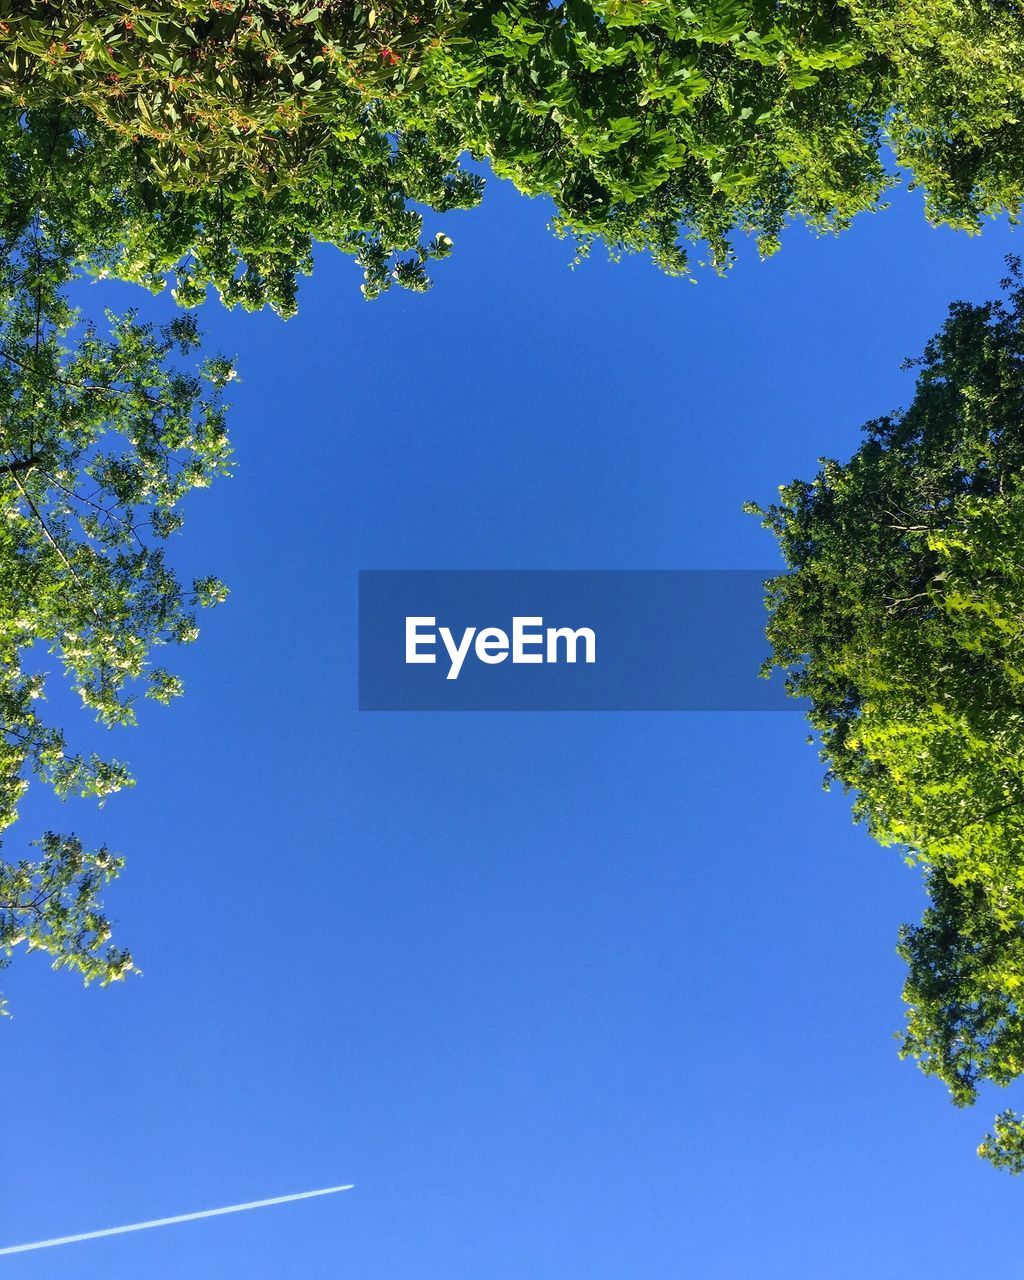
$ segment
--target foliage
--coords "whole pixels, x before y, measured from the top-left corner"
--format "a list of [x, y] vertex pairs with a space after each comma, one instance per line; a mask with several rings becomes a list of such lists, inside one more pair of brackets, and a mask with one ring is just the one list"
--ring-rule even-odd
[[[38, 843], [44, 856], [34, 862], [23, 860], [13, 865], [0, 861], [0, 967], [5, 967], [14, 948], [24, 943], [28, 950], [40, 950], [52, 956], [53, 968], [70, 968], [81, 973], [86, 983], [98, 978], [103, 986], [123, 978], [134, 966], [129, 952], [107, 945], [112, 930], [98, 900], [101, 887], [119, 873], [122, 863], [104, 847], [94, 853], [86, 852], [76, 838], [47, 832]], [[0, 997], [0, 1013], [5, 1012], [5, 1003]]]
[[902, 846], [910, 859], [926, 865], [933, 902], [919, 927], [903, 929], [900, 950], [910, 967], [904, 995], [911, 1007], [901, 1052], [945, 1081], [958, 1105], [974, 1102], [979, 1081], [1007, 1084], [1024, 1071], [1024, 1023], [1016, 1005], [1024, 978], [1024, 351], [1024, 288], [1019, 263], [1012, 259], [1002, 300], [980, 306], [957, 303], [919, 361], [915, 396], [908, 410], [868, 423], [864, 444], [846, 465], [825, 459], [815, 480], [782, 487], [779, 503], [756, 511], [777, 537], [790, 572], [769, 583], [771, 665], [786, 670], [789, 690], [805, 699], [832, 779], [855, 792], [854, 810], [880, 841]]
[[991, 908], [987, 887], [973, 881], [956, 884], [934, 869], [927, 876], [932, 901], [919, 926], [902, 926], [899, 951], [909, 968], [903, 996], [910, 1007], [901, 1046], [902, 1056], [915, 1058], [923, 1071], [946, 1082], [954, 1102], [961, 1107], [975, 1103], [981, 1080], [1006, 1086], [1024, 1071], [1024, 1012], [1018, 1008], [1024, 976], [1024, 921], [1007, 926]]
[[387, 0], [163, 0], [52, 4], [0, 0], [6, 95], [12, 106], [5, 143], [16, 146], [21, 115], [60, 106], [76, 135], [71, 201], [93, 188], [101, 204], [126, 216], [119, 273], [152, 280], [191, 253], [187, 302], [209, 281], [231, 301], [293, 309], [295, 274], [308, 268], [310, 240], [328, 241], [358, 256], [371, 297], [393, 284], [427, 288], [426, 264], [451, 246], [444, 235], [425, 245], [418, 205], [441, 211], [477, 203], [481, 181], [458, 165], [463, 152], [489, 164], [524, 192], [553, 199], [555, 231], [574, 238], [581, 254], [600, 239], [615, 253], [643, 251], [671, 273], [689, 269], [685, 240], [703, 241], [718, 267], [730, 263], [732, 232], [751, 231], [765, 254], [775, 250], [787, 219], [802, 218], [818, 229], [842, 229], [859, 211], [877, 209], [894, 180], [882, 153], [886, 143], [925, 191], [930, 218], [973, 229], [988, 214], [1019, 211], [1024, 197], [1024, 28], [1019, 0], [853, 0], [827, 5], [818, 0], [563, 0], [426, 1], [413, 7]]
[[[414, 190], [437, 206], [475, 199], [476, 185], [467, 175], [445, 188], [445, 175], [424, 155], [418, 185], [411, 187], [403, 176], [407, 163], [380, 138], [373, 163], [364, 156], [362, 185], [347, 179], [339, 157], [323, 152], [332, 170], [298, 178], [269, 193], [238, 176], [213, 184], [184, 180], [180, 187], [168, 187], [143, 151], [105, 130], [78, 108], [50, 107], [19, 114], [0, 113], [0, 222], [9, 240], [25, 233], [37, 211], [74, 260], [102, 275], [112, 274], [157, 291], [172, 274], [179, 303], [190, 308], [202, 301], [208, 285], [216, 286], [227, 304], [254, 309], [269, 305], [285, 316], [295, 311], [296, 277], [311, 269], [313, 239], [339, 244], [356, 255], [364, 270], [366, 294], [376, 295], [395, 281], [413, 290], [428, 287], [424, 263], [447, 256], [451, 242], [441, 234], [424, 246], [418, 243], [419, 217], [404, 207], [402, 191]], [[412, 255], [393, 261], [396, 249], [413, 248]]]
[[978, 1154], [989, 1161], [994, 1167], [1004, 1169], [1015, 1174], [1024, 1173], [1024, 1118], [1011, 1110], [1007, 1110], [996, 1117], [993, 1132], [988, 1134], [978, 1148]]
[[875, 49], [884, 50], [896, 89], [887, 128], [898, 162], [910, 170], [925, 192], [927, 211], [931, 220], [969, 229], [977, 226], [979, 216], [1004, 210], [1019, 211], [1024, 193], [1024, 130], [1020, 111], [1024, 94], [1024, 8], [1015, 0], [848, 0], [855, 22]]
[[[38, 216], [4, 246], [0, 277], [0, 833], [14, 821], [31, 774], [48, 781], [62, 798], [74, 794], [104, 798], [132, 781], [123, 763], [68, 749], [63, 728], [47, 722], [40, 708], [48, 684], [38, 648], [57, 654], [72, 685], [103, 726], [127, 724], [135, 719], [137, 692], [164, 703], [181, 691], [178, 678], [150, 660], [154, 647], [189, 642], [198, 634], [195, 609], [224, 598], [224, 587], [214, 578], [198, 579], [186, 590], [167, 561], [163, 543], [182, 525], [181, 502], [189, 492], [227, 471], [229, 452], [220, 390], [234, 374], [224, 358], [208, 359], [194, 372], [176, 360], [195, 351], [199, 337], [194, 315], [180, 312], [164, 329], [141, 323], [134, 314], [107, 315], [107, 331], [81, 321], [65, 296], [73, 268], [66, 238]], [[55, 967], [72, 966], [89, 978], [111, 981], [130, 969], [130, 956], [115, 949], [100, 955], [110, 931], [98, 905], [98, 891], [121, 867], [105, 849], [88, 854], [74, 837], [48, 834], [41, 840], [42, 860], [0, 866], [0, 948], [8, 953], [19, 941], [53, 955]]]

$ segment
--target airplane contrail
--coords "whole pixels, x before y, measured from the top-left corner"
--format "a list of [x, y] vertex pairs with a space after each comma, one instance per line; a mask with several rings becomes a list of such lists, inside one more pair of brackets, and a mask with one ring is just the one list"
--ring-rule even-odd
[[219, 1208], [190, 1213], [133, 1224], [24, 1244], [0, 1248], [0, 1256], [63, 1245], [89, 1240], [250, 1210], [332, 1194], [353, 1189], [354, 1183], [287, 1195]]

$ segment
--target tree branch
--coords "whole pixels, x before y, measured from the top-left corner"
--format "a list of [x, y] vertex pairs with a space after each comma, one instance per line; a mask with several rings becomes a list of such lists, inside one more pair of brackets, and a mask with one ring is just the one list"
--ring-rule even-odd
[[19, 473], [31, 471], [38, 463], [39, 459], [38, 454], [34, 454], [29, 457], [24, 459], [15, 459], [8, 462], [0, 463], [0, 473], [5, 473], [13, 476]]

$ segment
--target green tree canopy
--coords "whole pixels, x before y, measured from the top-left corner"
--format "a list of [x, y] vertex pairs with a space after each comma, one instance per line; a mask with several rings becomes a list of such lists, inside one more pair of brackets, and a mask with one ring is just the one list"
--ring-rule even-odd
[[947, 1083], [957, 1104], [973, 1103], [980, 1081], [1006, 1084], [1024, 1071], [1024, 1018], [1017, 1006], [1024, 980], [1024, 484], [1024, 287], [1018, 262], [1012, 261], [1002, 300], [979, 306], [957, 303], [919, 361], [916, 392], [908, 409], [867, 424], [862, 448], [845, 464], [825, 459], [815, 480], [784, 486], [778, 503], [756, 511], [777, 537], [790, 572], [769, 584], [771, 665], [786, 670], [789, 690], [809, 700], [809, 720], [820, 739], [829, 777], [855, 792], [854, 810], [881, 842], [902, 846], [910, 860], [925, 864], [933, 902], [920, 926], [904, 930], [899, 949], [911, 968], [904, 995], [911, 1007], [901, 1051]]
[[766, 254], [775, 250], [787, 219], [799, 218], [820, 229], [842, 229], [859, 211], [877, 209], [894, 181], [884, 150], [925, 190], [928, 217], [971, 230], [988, 214], [1019, 212], [1024, 196], [1024, 17], [1018, 0], [853, 0], [825, 4], [818, 0], [601, 0], [452, 2], [188, 0], [47, 5], [1, 0], [2, 86], [11, 109], [3, 146], [14, 155], [27, 117], [59, 107], [75, 141], [67, 198], [95, 222], [100, 209], [124, 217], [120, 231], [108, 227], [98, 239], [124, 276], [152, 281], [186, 256], [192, 290], [213, 282], [230, 301], [293, 309], [295, 274], [307, 268], [311, 240], [328, 241], [358, 256], [371, 297], [394, 283], [425, 289], [427, 260], [447, 253], [447, 237], [423, 243], [420, 210], [467, 207], [479, 200], [481, 181], [459, 166], [463, 153], [485, 162], [525, 193], [553, 200], [555, 231], [573, 238], [582, 254], [598, 239], [614, 253], [645, 252], [671, 273], [688, 270], [687, 240], [701, 241], [714, 264], [729, 264], [733, 232], [750, 231]]
[[[69, 749], [63, 727], [48, 722], [42, 709], [47, 686], [45, 650], [57, 658], [85, 706], [107, 727], [133, 722], [138, 692], [164, 703], [181, 691], [179, 679], [150, 659], [159, 646], [192, 642], [198, 632], [195, 609], [223, 598], [225, 588], [211, 577], [183, 586], [165, 555], [165, 541], [181, 526], [183, 497], [227, 470], [229, 453], [220, 389], [234, 376], [230, 362], [218, 357], [194, 366], [199, 337], [194, 315], [182, 311], [163, 329], [140, 322], [134, 314], [107, 315], [104, 327], [82, 321], [66, 298], [73, 267], [67, 239], [37, 215], [5, 245], [0, 262], [0, 833], [11, 825], [32, 775], [51, 783], [57, 794], [105, 797], [132, 781], [122, 762]], [[0, 956], [22, 944], [51, 953], [55, 967], [69, 966], [107, 983], [132, 967], [129, 953], [107, 946], [110, 932], [97, 895], [121, 865], [106, 849], [88, 853], [74, 836], [47, 832], [39, 842], [40, 857], [0, 864]]]

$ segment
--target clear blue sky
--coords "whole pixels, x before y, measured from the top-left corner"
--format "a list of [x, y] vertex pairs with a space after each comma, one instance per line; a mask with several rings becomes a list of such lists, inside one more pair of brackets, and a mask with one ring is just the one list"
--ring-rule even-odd
[[[212, 344], [238, 356], [237, 476], [197, 498], [176, 555], [188, 574], [217, 571], [233, 589], [183, 657], [187, 696], [171, 709], [149, 707], [140, 728], [116, 736], [140, 781], [101, 812], [36, 795], [22, 825], [27, 836], [47, 823], [108, 841], [130, 860], [109, 898], [146, 975], [106, 992], [51, 974], [38, 956], [1, 976], [16, 1018], [0, 1030], [6, 1099], [0, 1245], [353, 1181], [341, 1197], [0, 1260], [0, 1275], [20, 1280], [882, 1280], [978, 1269], [980, 1241], [998, 1242], [1018, 1218], [1024, 1187], [977, 1161], [972, 1149], [1008, 1097], [986, 1095], [974, 1113], [957, 1113], [938, 1084], [897, 1060], [902, 965], [894, 954], [897, 926], [921, 911], [919, 888], [898, 857], [852, 827], [847, 799], [820, 792], [820, 766], [796, 714], [361, 714], [356, 711], [355, 576], [360, 568], [755, 568], [774, 563], [774, 546], [740, 504], [855, 448], [860, 423], [908, 398], [900, 361], [918, 352], [949, 300], [990, 296], [1012, 236], [999, 225], [975, 240], [925, 226], [916, 195], [833, 241], [794, 231], [768, 264], [746, 258], [728, 280], [667, 281], [641, 260], [571, 270], [543, 210], [493, 182], [481, 210], [440, 220], [457, 242], [426, 298], [397, 294], [367, 305], [350, 260], [326, 250], [302, 291], [300, 317], [284, 325], [272, 316], [205, 314]], [[1014, 1249], [983, 1249], [987, 1280], [1019, 1276]]]

